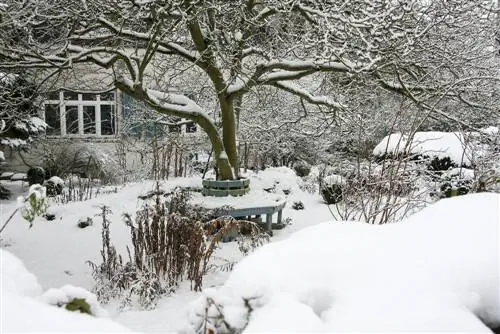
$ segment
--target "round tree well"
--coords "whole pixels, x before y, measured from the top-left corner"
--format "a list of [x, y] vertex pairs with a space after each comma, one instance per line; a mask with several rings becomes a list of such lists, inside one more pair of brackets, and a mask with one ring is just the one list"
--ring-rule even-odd
[[249, 191], [250, 180], [245, 178], [242, 178], [234, 180], [202, 180], [203, 189], [202, 190], [202, 195], [207, 196], [225, 197], [230, 195], [233, 196], [239, 196], [247, 194]]

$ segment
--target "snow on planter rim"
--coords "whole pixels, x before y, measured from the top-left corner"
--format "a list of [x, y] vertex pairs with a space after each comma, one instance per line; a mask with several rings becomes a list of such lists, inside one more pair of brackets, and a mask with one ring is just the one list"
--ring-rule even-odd
[[427, 132], [416, 132], [410, 144], [408, 144], [408, 136], [400, 133], [394, 133], [384, 137], [380, 143], [374, 148], [373, 153], [376, 156], [383, 156], [386, 154], [399, 154], [404, 152], [408, 153], [440, 158], [440, 159], [448, 157], [458, 166], [470, 166], [470, 162], [471, 152], [470, 147], [466, 147], [464, 138], [462, 134], [455, 132], [444, 132], [431, 131]]
[[[377, 226], [356, 222], [329, 222], [299, 231], [286, 240], [266, 245], [239, 263], [223, 287], [217, 291], [209, 290], [206, 294], [224, 306], [226, 321], [236, 328], [246, 327], [246, 332], [277, 331], [379, 332], [490, 332], [480, 319], [493, 327], [500, 324], [499, 263], [499, 220], [500, 194], [482, 193], [442, 200], [398, 224]], [[189, 318], [194, 327], [198, 324], [206, 301], [202, 297], [193, 304]], [[252, 298], [253, 311], [247, 325], [244, 298]]]

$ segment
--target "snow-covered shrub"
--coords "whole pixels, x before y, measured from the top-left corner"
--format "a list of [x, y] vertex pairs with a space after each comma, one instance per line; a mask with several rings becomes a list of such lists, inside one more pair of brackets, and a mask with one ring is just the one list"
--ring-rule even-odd
[[47, 210], [48, 206], [48, 202], [46, 194], [46, 188], [38, 184], [35, 184], [30, 187], [28, 195], [25, 197], [20, 196], [18, 199], [18, 202], [21, 207], [21, 213], [24, 219], [29, 222], [31, 227], [35, 218], [44, 214]]
[[296, 162], [293, 166], [293, 168], [297, 176], [302, 177], [308, 176], [311, 171], [311, 166], [306, 162], [301, 160], [301, 161]]
[[45, 181], [44, 186], [46, 187], [47, 191], [47, 196], [52, 197], [54, 197], [61, 194], [63, 190], [64, 185], [64, 181], [62, 179], [57, 176], [52, 176], [49, 180]]
[[339, 203], [343, 197], [343, 190], [346, 184], [345, 178], [339, 175], [330, 175], [323, 178], [320, 191], [322, 196], [327, 205]]
[[373, 150], [373, 154], [379, 162], [387, 158], [398, 159], [408, 157], [420, 161], [427, 162], [429, 170], [438, 171], [443, 171], [453, 167], [467, 166], [471, 166], [472, 147], [464, 134], [453, 132], [445, 132], [430, 131], [426, 132], [417, 132], [410, 136], [399, 133], [394, 133], [383, 138], [381, 142], [377, 144]]
[[86, 217], [84, 218], [80, 218], [77, 223], [77, 226], [82, 229], [93, 225], [93, 219], [90, 217]]
[[302, 201], [295, 201], [292, 205], [292, 209], [297, 210], [304, 210], [304, 205]]
[[474, 170], [463, 168], [456, 168], [448, 170], [441, 175], [441, 179], [439, 183], [439, 198], [445, 198], [457, 196], [464, 195], [468, 193], [473, 189], [474, 183]]
[[41, 186], [44, 182], [45, 178], [45, 171], [42, 167], [38, 166], [34, 166], [36, 167], [31, 167], [27, 172], [27, 179], [30, 186], [36, 184], [40, 184]]
[[101, 148], [97, 145], [86, 143], [81, 143], [68, 140], [69, 141], [60, 141], [55, 145], [51, 142], [40, 142], [38, 149], [29, 155], [29, 161], [35, 162], [44, 168], [46, 179], [56, 176], [67, 179], [73, 174], [77, 174], [88, 179], [97, 179], [104, 183], [111, 183], [114, 177], [114, 173], [118, 172], [117, 163], [112, 154]]
[[97, 299], [96, 295], [80, 287], [76, 287], [71, 285], [66, 285], [60, 288], [52, 288], [48, 290], [41, 296], [41, 300], [51, 305], [64, 308], [70, 311], [77, 311], [98, 317], [106, 316], [107, 312], [101, 307]]

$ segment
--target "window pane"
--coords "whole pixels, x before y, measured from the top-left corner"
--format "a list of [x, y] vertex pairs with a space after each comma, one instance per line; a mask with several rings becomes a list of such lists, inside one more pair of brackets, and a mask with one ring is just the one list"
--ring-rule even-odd
[[45, 106], [45, 121], [48, 126], [46, 130], [46, 134], [49, 135], [61, 135], [60, 124], [60, 110], [59, 105], [48, 104], [46, 105]]
[[67, 106], [65, 107], [66, 115], [66, 133], [69, 134], [77, 134], [79, 133], [78, 120], [78, 107], [76, 106]]
[[[170, 132], [174, 132], [176, 133], [181, 132], [181, 126], [179, 125], [168, 125], [168, 131]], [[181, 118], [176, 117], [172, 117], [168, 119], [167, 120], [167, 121], [173, 123], [180, 122], [181, 120]]]
[[114, 106], [110, 105], [101, 105], [101, 135], [113, 135], [115, 132], [115, 113]]
[[70, 100], [74, 101], [78, 100], [78, 93], [72, 92], [64, 92], [64, 100]]
[[97, 94], [89, 93], [83, 93], [82, 96], [82, 100], [87, 101], [96, 101], [97, 99]]
[[106, 92], [108, 93], [104, 93], [100, 94], [100, 100], [103, 101], [113, 101], [115, 100], [115, 96], [114, 92]]
[[83, 130], [84, 134], [96, 134], [96, 119], [95, 106], [83, 106]]
[[197, 131], [197, 128], [195, 123], [194, 122], [190, 122], [186, 124], [186, 132], [189, 133], [193, 133]]

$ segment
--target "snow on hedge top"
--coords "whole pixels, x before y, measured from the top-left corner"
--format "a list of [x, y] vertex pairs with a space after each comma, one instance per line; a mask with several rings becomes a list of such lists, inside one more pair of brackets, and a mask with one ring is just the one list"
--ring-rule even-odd
[[[299, 231], [286, 240], [265, 245], [236, 265], [225, 285], [217, 291], [209, 290], [193, 304], [189, 319], [193, 329], [199, 326], [210, 298], [220, 305], [219, 309], [230, 326], [250, 332], [295, 332], [299, 331], [348, 332], [491, 332], [478, 318], [493, 327], [500, 324], [499, 212], [500, 194], [482, 193], [442, 200], [398, 224], [376, 225], [354, 222], [329, 222]], [[216, 316], [220, 311], [208, 304], [208, 314]], [[211, 320], [208, 327], [219, 327]]]
[[377, 156], [383, 156], [387, 154], [397, 155], [402, 153], [407, 154], [416, 154], [425, 156], [441, 158], [449, 157], [451, 161], [458, 165], [470, 166], [471, 149], [465, 145], [464, 138], [462, 134], [454, 132], [441, 132], [432, 131], [428, 132], [416, 132], [409, 143], [409, 137], [400, 133], [395, 133], [384, 137], [380, 143], [373, 149], [373, 154]]

